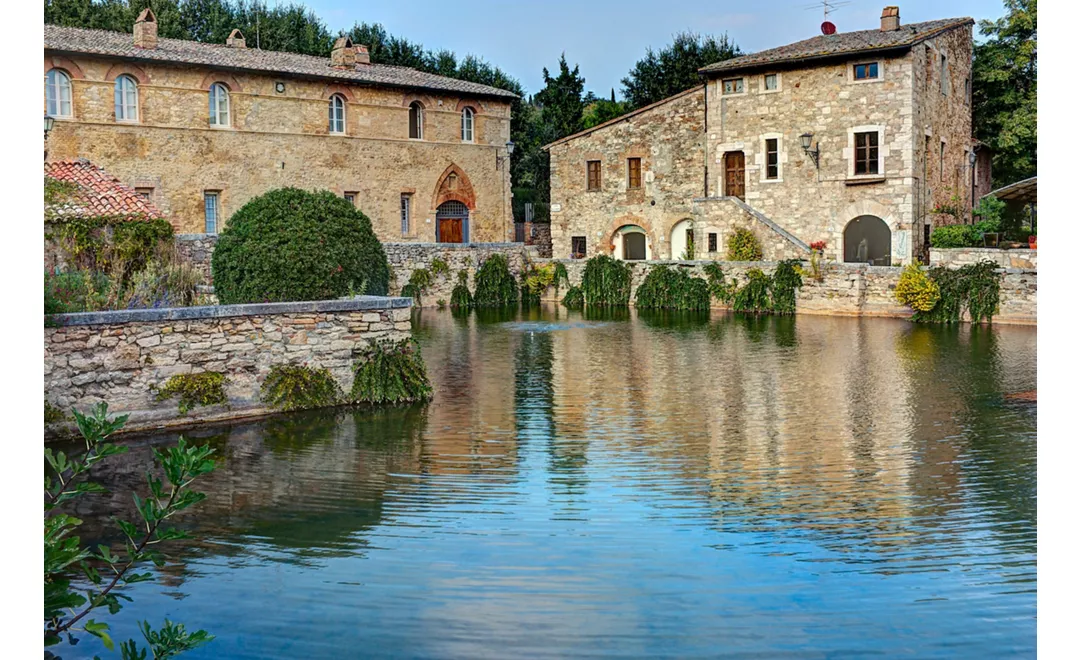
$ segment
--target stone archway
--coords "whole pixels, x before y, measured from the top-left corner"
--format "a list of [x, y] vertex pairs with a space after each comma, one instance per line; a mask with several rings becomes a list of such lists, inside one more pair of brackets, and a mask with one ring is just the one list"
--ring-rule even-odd
[[892, 249], [892, 233], [888, 225], [879, 217], [872, 215], [860, 215], [851, 220], [844, 229], [843, 261], [849, 263], [867, 263], [872, 265], [885, 266], [891, 265]]
[[469, 179], [461, 169], [455, 164], [451, 164], [441, 174], [436, 185], [432, 200], [431, 208], [436, 209], [445, 202], [452, 201], [461, 202], [471, 211], [476, 209], [476, 196], [472, 185]]
[[690, 256], [692, 251], [696, 258], [698, 250], [694, 237], [693, 219], [688, 218], [684, 218], [673, 225], [669, 234], [670, 259], [675, 260], [683, 259], [683, 255]]
[[629, 224], [620, 227], [613, 232], [611, 242], [613, 249], [612, 256], [616, 259], [629, 261], [648, 260], [652, 259], [652, 244], [645, 229], [639, 225]]

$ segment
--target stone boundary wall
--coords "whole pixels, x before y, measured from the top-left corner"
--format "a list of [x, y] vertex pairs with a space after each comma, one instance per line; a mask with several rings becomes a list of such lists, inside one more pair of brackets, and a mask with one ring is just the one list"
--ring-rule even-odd
[[204, 280], [207, 285], [212, 285], [211, 258], [218, 239], [218, 234], [175, 234], [174, 243], [177, 253], [182, 260], [190, 264], [204, 276]]
[[[259, 390], [272, 365], [290, 363], [329, 368], [346, 394], [351, 388], [353, 363], [363, 349], [376, 340], [399, 340], [411, 337], [411, 304], [408, 298], [362, 297], [344, 300], [117, 311], [56, 315], [49, 318], [59, 327], [44, 327], [44, 400], [69, 415], [72, 406], [82, 411], [103, 400], [109, 403], [111, 413], [132, 415], [124, 431], [135, 431], [272, 413], [260, 400]], [[185, 415], [179, 414], [177, 398], [157, 402], [154, 390], [164, 385], [171, 375], [213, 371], [225, 373], [228, 404], [194, 408]]]
[[1037, 270], [1037, 250], [1027, 249], [1013, 249], [1005, 250], [997, 248], [930, 248], [930, 266], [946, 266], [952, 268], [957, 268], [982, 261], [989, 260], [1006, 269], [1014, 269]]
[[450, 272], [433, 278], [433, 282], [421, 298], [419, 307], [435, 307], [440, 299], [448, 304], [460, 270], [465, 269], [469, 274], [468, 285], [471, 291], [475, 289], [475, 273], [484, 260], [494, 254], [502, 254], [506, 256], [512, 274], [518, 279], [524, 263], [540, 261], [539, 247], [519, 243], [483, 243], [461, 244], [435, 243], [383, 243], [391, 271], [391, 291], [398, 294], [407, 283], [415, 269], [431, 269], [432, 260], [439, 257], [449, 265]]
[[[895, 301], [894, 292], [903, 268], [897, 267], [871, 266], [864, 264], [828, 263], [822, 265], [823, 281], [804, 278], [804, 286], [799, 290], [796, 303], [797, 313], [828, 315], [909, 318], [913, 311]], [[1037, 273], [1031, 270], [1015, 269], [1002, 269], [1002, 275], [999, 313], [993, 317], [993, 323], [1035, 325], [1037, 321]], [[629, 263], [632, 272], [631, 303], [653, 264], [689, 269], [689, 275], [707, 279], [703, 268], [711, 261], [642, 261]], [[745, 281], [745, 273], [753, 267], [771, 275], [777, 262], [720, 262], [727, 282], [737, 278], [741, 286]], [[580, 285], [586, 259], [546, 261], [565, 264], [571, 285]], [[541, 298], [548, 301], [559, 301], [565, 293], [565, 286], [556, 294], [554, 288], [549, 288]], [[720, 309], [728, 308], [714, 299], [713, 308]]]

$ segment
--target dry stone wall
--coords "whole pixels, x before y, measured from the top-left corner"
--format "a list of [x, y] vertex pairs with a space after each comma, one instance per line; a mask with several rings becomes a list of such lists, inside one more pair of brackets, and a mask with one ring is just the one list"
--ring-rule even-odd
[[1003, 268], [1010, 269], [1016, 269], [1037, 270], [1037, 250], [1025, 249], [1004, 250], [995, 248], [930, 248], [930, 266], [944, 266], [955, 268], [984, 261], [991, 261]]
[[[374, 341], [407, 339], [411, 334], [409, 299], [361, 297], [349, 300], [120, 311], [57, 315], [50, 318], [60, 326], [44, 328], [44, 394], [48, 403], [68, 413], [72, 407], [83, 410], [103, 400], [109, 403], [111, 412], [131, 414], [126, 430], [137, 430], [270, 413], [259, 397], [260, 386], [273, 364], [305, 364], [329, 369], [345, 392], [352, 388], [352, 365], [362, 350]], [[154, 393], [174, 375], [208, 371], [225, 373], [228, 404], [196, 408], [181, 416], [176, 398], [158, 402]]]
[[468, 285], [471, 291], [475, 289], [475, 274], [480, 265], [494, 253], [506, 256], [511, 273], [518, 279], [524, 264], [540, 260], [540, 248], [519, 243], [459, 244], [433, 243], [419, 244], [397, 243], [383, 244], [391, 270], [391, 291], [397, 293], [407, 284], [414, 270], [427, 269], [430, 273], [435, 258], [442, 259], [449, 267], [449, 272], [438, 276], [433, 276], [432, 284], [422, 296], [418, 306], [429, 307], [436, 306], [439, 300], [449, 303], [453, 289], [457, 284], [458, 272], [463, 269], [469, 272]]

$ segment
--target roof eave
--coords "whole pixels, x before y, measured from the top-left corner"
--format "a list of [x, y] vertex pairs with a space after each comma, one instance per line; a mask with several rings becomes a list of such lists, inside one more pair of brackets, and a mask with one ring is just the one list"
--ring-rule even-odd
[[695, 86], [688, 89], [614, 118], [592, 127], [564, 137], [542, 146], [541, 149], [547, 152], [552, 147], [589, 134], [612, 125], [628, 120], [664, 104], [695, 92], [702, 91], [700, 86]]
[[863, 49], [854, 51], [781, 59], [765, 62], [758, 62], [727, 68], [710, 70], [706, 68], [699, 69], [698, 73], [709, 79], [713, 79], [735, 73], [755, 70], [789, 68], [809, 63], [814, 64], [830, 61], [839, 61], [851, 59], [856, 59], [870, 55], [881, 55], [895, 53], [904, 53], [910, 50], [914, 44], [905, 44], [905, 45]]

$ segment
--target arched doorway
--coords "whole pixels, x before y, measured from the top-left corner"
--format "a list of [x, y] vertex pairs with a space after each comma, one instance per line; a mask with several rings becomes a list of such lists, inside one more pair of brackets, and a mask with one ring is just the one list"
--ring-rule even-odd
[[872, 265], [883, 266], [891, 266], [891, 232], [887, 224], [880, 217], [869, 215], [863, 215], [855, 218], [849, 222], [844, 231], [844, 261], [850, 263], [868, 263]]
[[671, 230], [670, 241], [670, 259], [675, 260], [696, 256], [697, 248], [694, 238], [694, 232], [691, 219], [684, 219], [675, 224]]
[[464, 203], [457, 201], [446, 201], [437, 207], [436, 220], [436, 242], [445, 243], [469, 243], [469, 209]]
[[612, 243], [614, 247], [613, 257], [622, 260], [647, 260], [651, 258], [651, 248], [644, 229], [636, 225], [625, 225], [614, 232]]

